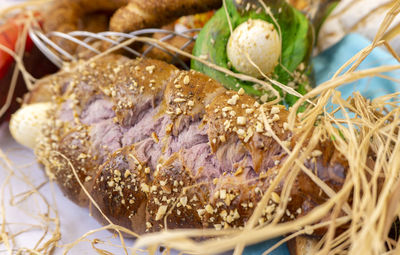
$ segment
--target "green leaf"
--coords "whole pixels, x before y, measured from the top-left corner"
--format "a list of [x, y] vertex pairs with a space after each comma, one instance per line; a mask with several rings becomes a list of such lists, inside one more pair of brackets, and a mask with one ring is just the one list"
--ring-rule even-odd
[[[273, 19], [265, 12], [262, 5], [256, 0], [242, 0], [240, 4], [232, 0], [227, 0], [226, 5], [228, 16], [224, 8], [219, 9], [212, 19], [207, 23], [198, 36], [193, 52], [194, 56], [207, 56], [208, 60], [222, 67], [236, 71], [228, 66], [229, 61], [226, 49], [230, 34], [228, 19], [229, 18], [232, 24], [233, 29], [249, 19], [260, 19], [272, 23], [279, 31], [278, 26], [281, 32], [282, 41], [281, 64], [276, 67], [273, 74], [273, 78], [285, 85], [295, 80], [293, 75], [302, 63], [305, 67], [299, 75], [304, 73], [311, 74], [309, 65], [309, 61], [314, 41], [311, 25], [307, 18], [300, 12], [288, 4], [283, 0], [263, 0], [270, 10], [277, 21], [278, 25], [274, 23]], [[229, 89], [237, 90], [242, 87], [249, 95], [258, 96], [268, 92], [258, 90], [250, 83], [232, 77], [208, 67], [194, 59], [191, 64], [192, 69], [197, 70], [206, 74], [220, 82]], [[284, 98], [284, 103], [291, 105], [298, 99], [291, 95], [286, 95], [279, 89], [277, 89]], [[297, 91], [305, 93], [310, 84], [298, 84]], [[257, 8], [247, 9], [248, 4]]]

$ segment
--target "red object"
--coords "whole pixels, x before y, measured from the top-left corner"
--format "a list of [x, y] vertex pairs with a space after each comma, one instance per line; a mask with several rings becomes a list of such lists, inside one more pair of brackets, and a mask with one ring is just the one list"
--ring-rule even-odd
[[[30, 17], [26, 14], [21, 13], [11, 18], [4, 24], [0, 26], [0, 46], [1, 44], [0, 53], [0, 108], [5, 104], [12, 78], [15, 65], [13, 57], [2, 48], [5, 47], [14, 52], [18, 46], [18, 42], [25, 33], [23, 33], [26, 28], [27, 20]], [[36, 78], [40, 78], [47, 74], [54, 72], [57, 70], [55, 66], [48, 61], [38, 49], [34, 45], [32, 41], [26, 33], [25, 50], [23, 60], [26, 70]], [[22, 97], [27, 91], [26, 85], [20, 73], [19, 74], [11, 105], [10, 107], [4, 116], [0, 116], [0, 123], [4, 120], [8, 118], [11, 113], [18, 109], [19, 105], [16, 101], [16, 97]], [[37, 20], [41, 19], [40, 13], [36, 12], [33, 14]]]
[[[26, 22], [28, 16], [25, 14], [19, 14], [14, 17], [10, 19], [4, 24], [0, 28], [0, 45], [4, 46], [11, 50], [11, 51], [15, 51], [19, 37], [23, 32], [25, 28]], [[11, 65], [13, 61], [13, 57], [7, 52], [0, 48], [0, 79], [3, 78]], [[33, 46], [33, 43], [29, 36], [27, 36], [25, 48], [25, 52], [26, 51], [30, 52]], [[40, 14], [36, 12], [33, 14], [36, 18], [40, 18]]]

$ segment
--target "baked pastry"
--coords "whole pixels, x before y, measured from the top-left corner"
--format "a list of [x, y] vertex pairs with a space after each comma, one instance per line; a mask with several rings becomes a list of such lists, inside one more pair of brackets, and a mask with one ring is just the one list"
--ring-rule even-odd
[[[171, 36], [172, 32], [180, 33], [185, 35], [191, 37], [195, 38], [198, 34], [198, 32], [188, 32], [189, 30], [202, 28], [214, 14], [214, 11], [209, 11], [209, 12], [186, 16], [181, 17], [174, 22], [167, 25], [162, 26], [161, 28], [166, 30], [171, 31], [169, 34], [160, 32], [153, 34], [153, 38], [158, 40], [162, 40], [167, 43], [177, 48], [183, 48], [184, 51], [191, 54], [195, 43], [189, 39], [182, 36], [174, 36], [166, 40], [165, 40], [167, 36]], [[154, 47], [149, 51], [149, 45], [143, 45], [143, 52], [146, 53], [146, 57], [156, 59], [162, 60], [174, 64], [179, 64], [173, 62], [177, 62], [173, 57], [176, 53], [165, 49], [161, 49]], [[185, 62], [189, 62], [190, 59], [183, 56], [179, 56], [180, 59]]]
[[[46, 10], [44, 15], [46, 18], [44, 19], [43, 28], [46, 33], [56, 31], [66, 33], [77, 30], [95, 32], [107, 31], [108, 30], [120, 32], [131, 32], [140, 29], [152, 27], [160, 27], [170, 23], [182, 16], [208, 11], [219, 7], [221, 4], [221, 0], [212, 0], [202, 1], [196, 0], [174, 1], [165, 1], [107, 0], [61, 0], [59, 1], [53, 1]], [[58, 36], [49, 37], [59, 46], [71, 54], [75, 54], [77, 44], [69, 40]], [[97, 48], [102, 49], [104, 45], [93, 45]], [[83, 55], [88, 54], [83, 51]], [[103, 42], [105, 45], [109, 46], [108, 44]]]
[[[240, 92], [227, 91], [222, 85], [206, 76], [195, 71], [182, 71], [171, 65], [158, 60], [144, 59], [131, 60], [120, 56], [109, 56], [52, 76], [48, 81], [54, 88], [54, 97], [36, 149], [37, 158], [43, 164], [49, 176], [57, 181], [63, 191], [70, 199], [83, 206], [88, 206], [89, 200], [83, 191], [83, 187], [89, 192], [100, 209], [113, 223], [121, 225], [139, 233], [158, 231], [165, 228], [214, 228], [243, 227], [249, 219], [262, 196], [282, 168], [288, 155], [286, 151], [272, 136], [265, 123], [269, 124], [276, 135], [290, 150], [296, 143], [297, 134], [287, 128], [288, 111], [282, 106], [259, 105], [253, 98]], [[329, 139], [318, 143], [309, 159], [303, 163], [336, 192], [340, 189], [345, 179], [347, 163]], [[317, 205], [326, 201], [327, 197], [307, 175], [300, 171], [290, 192], [290, 200], [281, 221], [288, 221], [306, 214]], [[262, 224], [273, 220], [281, 203], [280, 196], [284, 183], [281, 183], [274, 191], [258, 222]], [[105, 221], [95, 208], [93, 214], [101, 221]]]
[[117, 10], [110, 21], [110, 30], [120, 32], [129, 32], [143, 28], [154, 27], [160, 27], [174, 21], [178, 18], [184, 16], [208, 11], [219, 8], [222, 4], [222, 0], [150, 0], [146, 1], [138, 0], [129, 0], [129, 4]]
[[[127, 4], [128, 0], [58, 0], [52, 2], [46, 10], [44, 14], [43, 29], [47, 33], [55, 31], [65, 33], [78, 30], [85, 31], [95, 32], [108, 31], [109, 21], [112, 14], [119, 8]], [[77, 44], [73, 42], [57, 36], [53, 36], [49, 38], [62, 48], [71, 54], [75, 54]]]

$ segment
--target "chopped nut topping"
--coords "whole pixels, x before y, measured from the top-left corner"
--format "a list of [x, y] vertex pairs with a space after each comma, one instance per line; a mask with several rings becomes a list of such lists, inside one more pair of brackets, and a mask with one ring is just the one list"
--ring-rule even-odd
[[237, 117], [237, 124], [240, 125], [246, 125], [247, 120], [246, 117], [242, 116], [238, 116], [240, 117]]
[[280, 111], [279, 107], [275, 106], [273, 106], [270, 111], [271, 114], [276, 114], [280, 112]]
[[149, 193], [150, 191], [150, 189], [148, 185], [144, 183], [141, 183], [141, 190], [146, 193]]
[[276, 121], [280, 119], [279, 115], [278, 114], [274, 114], [272, 120], [272, 121]]
[[157, 221], [163, 218], [163, 217], [167, 211], [167, 206], [165, 205], [163, 205], [159, 207], [157, 212], [155, 220]]
[[109, 181], [107, 183], [109, 187], [113, 187], [115, 183], [114, 182], [113, 180]]
[[232, 109], [232, 107], [226, 106], [228, 107], [223, 107], [222, 110], [224, 112], [231, 111]]
[[261, 133], [264, 132], [264, 126], [261, 122], [257, 122], [256, 127], [256, 131], [257, 133]]
[[284, 130], [288, 130], [289, 128], [289, 124], [286, 122], [284, 122], [283, 125]]
[[237, 132], [238, 135], [241, 136], [245, 136], [246, 132], [242, 129], [238, 129]]
[[179, 115], [183, 112], [182, 111], [180, 108], [176, 108], [175, 111], [176, 114]]
[[230, 105], [236, 105], [237, 101], [239, 98], [240, 97], [236, 94], [234, 95], [226, 102]]
[[228, 214], [226, 210], [224, 210], [220, 212], [220, 216], [223, 218], [226, 218]]
[[188, 205], [187, 204], [187, 200], [188, 200], [186, 196], [180, 198], [180, 203], [184, 206]]
[[225, 120], [224, 125], [224, 130], [227, 131], [230, 127], [230, 121], [229, 120]]
[[226, 197], [226, 190], [220, 190], [220, 191], [219, 195], [220, 199], [225, 199]]
[[155, 68], [155, 65], [150, 65], [152, 66], [148, 66], [145, 68], [147, 72], [148, 71], [151, 75], [152, 74]]
[[186, 102], [186, 99], [182, 98], [175, 98], [173, 101], [176, 103]]
[[240, 95], [243, 95], [245, 92], [243, 88], [240, 88], [238, 91], [239, 96]]
[[150, 222], [146, 222], [146, 228], [148, 229], [152, 227], [152, 224]]
[[235, 209], [233, 217], [235, 219], [239, 219], [240, 218], [240, 214], [238, 213], [237, 209]]
[[213, 212], [213, 207], [209, 204], [208, 203], [205, 207], [205, 210], [210, 214], [214, 213]]
[[183, 83], [186, 85], [188, 85], [190, 81], [190, 79], [188, 75], [186, 75], [183, 80]]
[[198, 209], [197, 212], [200, 217], [204, 215], [206, 211], [205, 209]]
[[249, 108], [245, 110], [246, 114], [252, 114], [254, 111], [254, 109], [250, 108]]
[[232, 216], [230, 215], [228, 215], [226, 220], [228, 223], [232, 223], [234, 220]]

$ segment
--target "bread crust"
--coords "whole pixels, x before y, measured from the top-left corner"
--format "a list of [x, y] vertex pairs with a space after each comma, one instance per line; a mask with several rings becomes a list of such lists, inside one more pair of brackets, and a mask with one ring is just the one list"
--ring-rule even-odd
[[[138, 233], [153, 232], [168, 228], [214, 228], [218, 229], [243, 227], [251, 216], [262, 196], [279, 172], [288, 155], [264, 126], [262, 115], [266, 117], [273, 131], [289, 149], [295, 147], [297, 134], [287, 129], [288, 111], [282, 106], [259, 105], [253, 98], [240, 92], [228, 91], [217, 82], [204, 75], [194, 71], [180, 71], [173, 66], [157, 60], [145, 59], [129, 60], [123, 57], [109, 56], [60, 75], [53, 76], [57, 92], [54, 96], [55, 108], [49, 112], [49, 124], [44, 128], [42, 141], [36, 152], [39, 160], [44, 163], [48, 173], [56, 179], [65, 194], [80, 205], [87, 206], [88, 202], [68, 163], [73, 165], [78, 177], [105, 215], [112, 221]], [[317, 153], [303, 163], [336, 192], [340, 189], [346, 177], [347, 163], [329, 139], [318, 143], [314, 149]], [[282, 221], [288, 221], [300, 217], [328, 199], [305, 173], [300, 172], [291, 188], [290, 199]], [[274, 191], [258, 222], [260, 224], [271, 222], [275, 217], [283, 186], [283, 180]], [[94, 214], [100, 221], [105, 222], [96, 210]]]
[[[145, 28], [155, 28], [163, 26], [183, 16], [200, 13], [218, 8], [222, 5], [220, 0], [186, 0], [182, 1], [172, 0], [152, 0], [148, 1], [136, 0], [58, 0], [52, 2], [45, 11], [44, 16], [43, 28], [46, 33], [56, 32], [66, 33], [74, 31], [87, 31], [96, 33], [109, 30], [119, 32], [130, 32]], [[68, 53], [87, 59], [91, 56], [93, 56], [93, 52], [89, 51], [84, 47], [80, 47], [74, 42], [58, 36], [50, 36], [50, 39]], [[101, 51], [110, 46], [108, 42], [103, 42], [95, 41], [90, 43], [92, 47], [96, 48]], [[170, 42], [174, 45], [183, 45], [187, 40], [183, 38], [173, 38]], [[164, 60], [171, 59], [164, 52], [160, 59]], [[163, 53], [156, 50], [152, 54]], [[190, 51], [193, 45], [190, 45], [188, 49]]]
[[110, 28], [112, 31], [123, 32], [129, 32], [144, 28], [155, 27], [160, 27], [173, 21], [180, 17], [193, 14], [200, 13], [219, 8], [223, 2], [219, 0], [150, 0], [146, 1], [136, 0], [130, 0], [127, 5], [117, 10], [110, 21]]
[[[114, 11], [128, 3], [128, 0], [56, 0], [58, 1], [53, 1], [45, 11], [44, 15], [43, 30], [48, 33], [56, 31], [66, 33], [79, 30], [84, 31], [99, 32], [108, 30], [109, 18]], [[74, 42], [55, 36], [49, 38], [56, 43], [56, 44], [71, 54], [74, 54], [77, 46]]]

